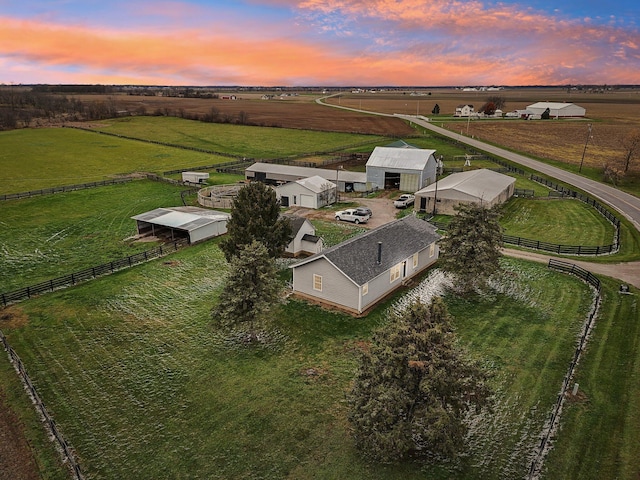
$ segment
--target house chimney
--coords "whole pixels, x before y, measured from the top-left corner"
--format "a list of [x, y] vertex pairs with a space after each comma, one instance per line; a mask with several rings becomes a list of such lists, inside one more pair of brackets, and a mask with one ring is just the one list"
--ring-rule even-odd
[[377, 264], [379, 265], [381, 264], [382, 248], [382, 242], [378, 242], [378, 247]]

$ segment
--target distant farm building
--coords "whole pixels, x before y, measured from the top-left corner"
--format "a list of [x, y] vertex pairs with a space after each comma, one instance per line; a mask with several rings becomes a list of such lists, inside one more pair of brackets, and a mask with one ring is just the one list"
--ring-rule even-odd
[[277, 185], [302, 179], [315, 176], [319, 176], [328, 181], [337, 185], [338, 191], [343, 192], [364, 192], [371, 189], [367, 183], [367, 175], [363, 172], [353, 172], [341, 169], [334, 169], [336, 170], [300, 166], [265, 163], [258, 162], [250, 166], [245, 169], [245, 178], [248, 180], [256, 180], [271, 185]]
[[337, 191], [336, 184], [318, 175], [283, 184], [275, 188], [277, 198], [279, 199], [283, 207], [290, 207], [297, 206], [315, 209], [320, 208], [333, 203], [337, 200]]
[[435, 181], [437, 162], [435, 158], [435, 150], [412, 148], [376, 147], [366, 163], [366, 174], [367, 182], [373, 186], [382, 189], [398, 189], [413, 192]]
[[549, 102], [537, 102], [526, 107], [526, 111], [534, 115], [542, 115], [548, 108], [550, 118], [584, 117], [586, 113], [586, 109], [575, 104], [571, 103]]
[[182, 173], [182, 180], [184, 183], [201, 184], [205, 184], [209, 178], [209, 173], [205, 172], [195, 172], [187, 171]]
[[436, 204], [435, 212], [439, 214], [455, 214], [454, 207], [462, 203], [477, 203], [489, 208], [497, 204], [505, 202], [514, 194], [515, 178], [486, 169], [478, 169], [465, 172], [452, 174], [414, 193], [416, 197], [414, 206], [415, 210], [432, 213]]
[[206, 240], [223, 234], [227, 232], [227, 222], [230, 217], [227, 213], [204, 209], [197, 207], [173, 207], [169, 208], [158, 208], [148, 212], [131, 217], [137, 222], [137, 231], [140, 236], [152, 236], [174, 240], [181, 238], [187, 238], [191, 244]]
[[473, 116], [477, 113], [474, 110], [474, 106], [469, 104], [466, 104], [462, 105], [458, 105], [455, 110], [454, 117], [466, 117]]

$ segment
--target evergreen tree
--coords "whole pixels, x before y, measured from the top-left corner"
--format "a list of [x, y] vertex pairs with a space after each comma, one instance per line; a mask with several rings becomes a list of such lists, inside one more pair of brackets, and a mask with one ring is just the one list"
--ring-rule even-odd
[[440, 113], [440, 108], [439, 104], [436, 103], [433, 109], [432, 110], [432, 114], [436, 115]]
[[225, 239], [221, 241], [220, 246], [228, 262], [237, 254], [243, 246], [250, 244], [255, 240], [261, 242], [267, 249], [271, 257], [275, 258], [281, 255], [293, 236], [289, 220], [280, 216], [280, 204], [276, 197], [274, 190], [260, 182], [251, 182], [239, 190], [238, 194], [233, 203], [231, 211], [231, 217], [227, 224], [227, 234]]
[[439, 241], [440, 251], [438, 266], [456, 277], [460, 291], [464, 294], [469, 293], [475, 289], [484, 287], [488, 279], [500, 269], [499, 261], [503, 244], [503, 229], [499, 223], [500, 211], [498, 206], [489, 209], [478, 204], [461, 204], [455, 207], [456, 213], [449, 224], [446, 235]]
[[266, 314], [279, 299], [280, 286], [274, 261], [270, 256], [265, 246], [255, 240], [251, 244], [241, 247], [230, 263], [230, 274], [220, 295], [218, 304], [212, 311], [213, 323], [226, 328], [238, 327], [247, 329], [251, 340], [255, 340], [255, 332], [258, 322], [264, 319]]
[[394, 317], [391, 324], [374, 335], [370, 348], [363, 351], [360, 366], [348, 399], [350, 409], [349, 418], [354, 430], [356, 446], [373, 459], [384, 462], [398, 461], [410, 455], [433, 455], [454, 457], [463, 445], [467, 429], [463, 420], [465, 413], [474, 406], [477, 410], [489, 404], [491, 390], [485, 383], [488, 376], [478, 365], [468, 360], [458, 346], [446, 307], [439, 298], [427, 306], [418, 301], [411, 305], [403, 315]]

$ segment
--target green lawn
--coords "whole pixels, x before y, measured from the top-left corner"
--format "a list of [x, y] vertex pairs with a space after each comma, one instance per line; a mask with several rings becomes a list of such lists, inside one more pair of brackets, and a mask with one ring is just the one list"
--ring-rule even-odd
[[138, 138], [204, 149], [249, 158], [261, 159], [286, 157], [316, 152], [344, 150], [348, 147], [363, 143], [384, 142], [386, 138], [381, 136], [288, 129], [269, 127], [261, 127], [197, 122], [173, 117], [148, 117], [130, 117], [105, 121], [95, 127], [98, 130]]
[[172, 262], [155, 261], [14, 306], [10, 311], [29, 317], [25, 326], [4, 332], [25, 363], [39, 391], [58, 424], [79, 455], [83, 470], [89, 478], [278, 478], [429, 479], [522, 478], [527, 468], [526, 454], [538, 442], [538, 436], [572, 356], [574, 339], [589, 303], [590, 291], [574, 278], [547, 270], [544, 266], [508, 261], [510, 283], [503, 294], [467, 301], [447, 296], [462, 341], [494, 374], [498, 395], [495, 415], [483, 415], [474, 426], [468, 457], [456, 465], [439, 464], [425, 469], [418, 461], [396, 466], [380, 466], [363, 461], [353, 447], [346, 421], [344, 394], [355, 371], [358, 343], [369, 338], [373, 329], [386, 321], [386, 310], [397, 296], [362, 320], [290, 299], [275, 315], [269, 347], [250, 351], [234, 349], [209, 323], [209, 312], [223, 283], [227, 263], [214, 240], [171, 255]]
[[229, 158], [113, 137], [72, 129], [52, 128], [48, 129], [24, 129], [0, 132], [0, 165], [2, 165], [2, 179], [0, 179], [0, 194], [7, 194], [65, 185], [85, 183], [112, 178], [116, 175], [142, 171], [160, 173], [167, 170], [226, 162]]
[[640, 368], [640, 310], [638, 306], [638, 291], [634, 290], [634, 295], [622, 295], [617, 292], [619, 281], [603, 278], [605, 287], [603, 296], [604, 300], [591, 337], [586, 355], [579, 366], [575, 380], [579, 385], [578, 395], [569, 398], [563, 412], [562, 428], [547, 461], [546, 478], [578, 479], [583, 480], [622, 479], [634, 480], [640, 477]]
[[535, 240], [564, 245], [583, 245], [587, 246], [608, 245], [613, 243], [615, 229], [612, 224], [608, 221], [591, 206], [577, 200], [563, 199], [537, 199], [513, 198], [504, 205], [504, 214], [501, 220], [506, 234]]
[[131, 255], [155, 247], [155, 243], [133, 242], [127, 239], [136, 234], [136, 222], [129, 217], [160, 207], [182, 206], [180, 193], [184, 188], [163, 183], [141, 180], [116, 185], [18, 200], [0, 202], [0, 250], [0, 292], [6, 292]]

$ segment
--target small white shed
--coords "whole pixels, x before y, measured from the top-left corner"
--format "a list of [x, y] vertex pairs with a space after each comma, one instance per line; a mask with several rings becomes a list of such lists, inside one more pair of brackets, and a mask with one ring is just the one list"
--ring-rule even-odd
[[182, 172], [182, 181], [186, 183], [201, 184], [205, 184], [209, 176], [209, 172], [196, 172], [188, 171], [186, 172]]
[[335, 183], [331, 182], [320, 176], [316, 175], [311, 177], [305, 178], [284, 184], [275, 188], [276, 196], [280, 201], [282, 206], [287, 207], [297, 206], [315, 209], [331, 204], [335, 203], [337, 196], [337, 188]]

